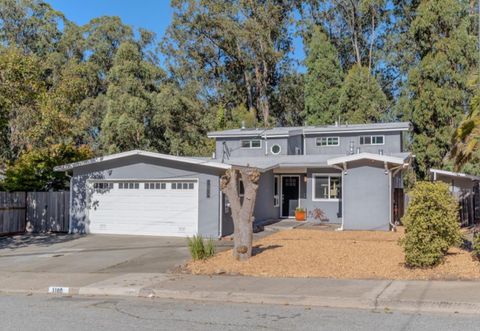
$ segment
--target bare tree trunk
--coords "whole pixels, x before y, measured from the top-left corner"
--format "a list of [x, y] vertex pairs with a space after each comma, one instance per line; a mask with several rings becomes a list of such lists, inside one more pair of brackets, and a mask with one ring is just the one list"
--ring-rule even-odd
[[[369, 52], [369, 61], [368, 68], [370, 73], [371, 73], [372, 65], [373, 47], [374, 42], [375, 38], [375, 16], [373, 12], [372, 14], [371, 22], [372, 26], [372, 31], [370, 43]], [[370, 75], [369, 76], [370, 78]]]
[[[253, 230], [253, 214], [260, 175], [260, 173], [254, 168], [245, 167], [247, 168], [234, 168], [227, 170], [225, 174], [221, 179], [221, 188], [223, 193], [225, 193], [230, 203], [234, 227], [234, 242], [233, 255], [235, 259], [240, 261], [247, 260], [252, 254]], [[242, 202], [239, 196], [239, 183], [241, 177], [244, 187], [244, 196]]]

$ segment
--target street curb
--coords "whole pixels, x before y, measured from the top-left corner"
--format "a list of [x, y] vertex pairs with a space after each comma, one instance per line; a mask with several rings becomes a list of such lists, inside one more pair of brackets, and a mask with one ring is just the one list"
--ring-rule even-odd
[[443, 301], [439, 302], [427, 301], [423, 302], [413, 301], [386, 300], [366, 299], [356, 298], [326, 297], [293, 295], [281, 295], [250, 293], [220, 292], [165, 290], [149, 289], [145, 288], [141, 294], [142, 297], [187, 300], [225, 302], [240, 303], [263, 304], [289, 305], [312, 306], [334, 308], [365, 309], [378, 310], [397, 310], [413, 312], [461, 313], [470, 314], [476, 314], [480, 313], [480, 304], [456, 302], [447, 302]]
[[110, 296], [171, 299], [201, 301], [241, 303], [285, 305], [356, 309], [379, 310], [395, 310], [413, 312], [480, 314], [480, 303], [437, 301], [424, 301], [387, 299], [375, 298], [355, 298], [316, 296], [271, 294], [264, 294], [245, 292], [207, 291], [169, 290], [144, 287], [90, 287], [69, 287], [69, 293], [57, 294], [48, 293], [48, 288], [42, 289], [0, 289], [0, 293], [7, 294], [18, 294], [64, 296], [78, 295], [83, 296]]

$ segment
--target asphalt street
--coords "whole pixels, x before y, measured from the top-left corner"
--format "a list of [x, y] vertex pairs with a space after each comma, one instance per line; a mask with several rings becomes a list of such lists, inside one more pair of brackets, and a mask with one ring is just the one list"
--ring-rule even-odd
[[480, 315], [409, 313], [387, 310], [377, 311], [349, 309], [337, 309], [281, 305], [265, 305], [180, 301], [169, 300], [107, 297], [67, 297], [35, 295], [0, 295], [0, 330], [113, 330], [117, 331], [126, 330], [207, 330], [211, 331], [220, 330], [380, 330], [396, 331], [405, 330], [439, 331], [444, 330], [478, 330], [480, 323]]

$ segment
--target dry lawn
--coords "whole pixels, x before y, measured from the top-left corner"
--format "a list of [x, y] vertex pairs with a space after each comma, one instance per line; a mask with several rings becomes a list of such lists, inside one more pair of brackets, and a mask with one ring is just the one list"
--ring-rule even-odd
[[469, 252], [456, 248], [451, 249], [444, 262], [439, 266], [428, 269], [409, 269], [404, 266], [404, 256], [402, 248], [398, 244], [398, 240], [402, 235], [402, 230], [396, 233], [390, 232], [376, 232], [358, 231], [330, 232], [311, 229], [293, 229], [295, 230], [282, 231], [254, 242], [254, 256], [246, 262], [238, 262], [233, 259], [231, 250], [220, 253], [205, 261], [198, 261], [190, 262], [186, 267], [194, 274], [235, 274], [270, 277], [324, 277], [346, 279], [441, 279], [447, 280], [465, 279], [480, 279], [480, 263], [473, 260]]

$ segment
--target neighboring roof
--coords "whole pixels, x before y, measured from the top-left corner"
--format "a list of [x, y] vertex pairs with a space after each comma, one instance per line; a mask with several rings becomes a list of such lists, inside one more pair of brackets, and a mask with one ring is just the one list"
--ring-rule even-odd
[[453, 172], [444, 170], [434, 169], [430, 169], [429, 172], [435, 175], [437, 174], [440, 175], [448, 177], [461, 178], [469, 179], [473, 181], [475, 181], [480, 180], [480, 177], [463, 173]]
[[335, 133], [348, 133], [371, 132], [405, 131], [409, 131], [410, 124], [407, 122], [391, 122], [389, 123], [355, 124], [332, 125], [320, 126], [288, 127], [280, 127], [264, 129], [260, 128], [234, 129], [221, 131], [209, 132], [208, 135], [209, 138], [215, 138], [220, 137], [224, 138], [235, 137], [263, 137], [267, 136], [267, 138], [284, 137], [301, 134], [309, 135], [310, 134]]
[[385, 155], [369, 153], [357, 153], [359, 154], [354, 154], [335, 158], [329, 159], [327, 162], [328, 165], [334, 165], [346, 163], [354, 161], [365, 160], [370, 160], [395, 164], [401, 165], [405, 164], [405, 160], [409, 157], [410, 153], [399, 153], [395, 155]]
[[[225, 163], [231, 164], [233, 166], [248, 166], [257, 168], [264, 172], [275, 168], [297, 168], [320, 167], [330, 167], [333, 165], [352, 161], [356, 159], [363, 159], [378, 160], [385, 162], [396, 164], [404, 164], [406, 159], [410, 156], [410, 153], [396, 153], [392, 155], [383, 155], [367, 153], [361, 153], [359, 154], [345, 156], [344, 154], [323, 155], [325, 154], [309, 155], [285, 155], [273, 156], [251, 157], [232, 157], [225, 160]], [[342, 161], [337, 163], [338, 160]]]
[[159, 159], [174, 161], [185, 163], [205, 166], [210, 167], [224, 169], [228, 169], [232, 167], [227, 164], [214, 161], [191, 157], [175, 156], [164, 154], [139, 150], [133, 150], [131, 151], [125, 152], [104, 156], [82, 161], [59, 166], [54, 168], [55, 171], [67, 171], [72, 169], [89, 165], [103, 162], [127, 157], [138, 155], [152, 158]]

